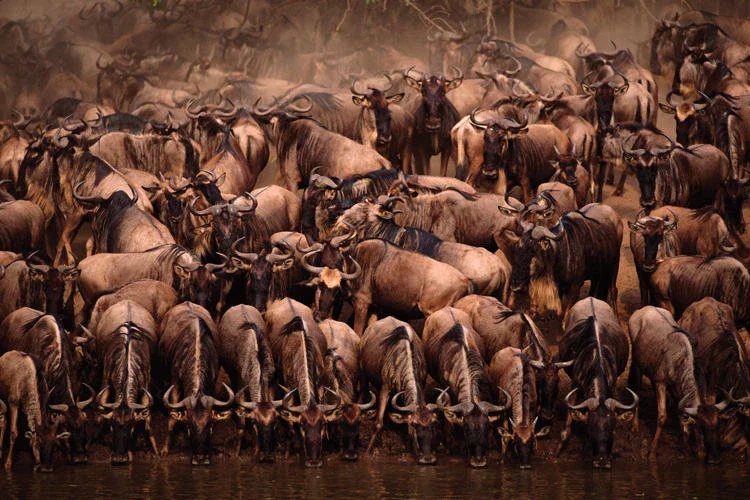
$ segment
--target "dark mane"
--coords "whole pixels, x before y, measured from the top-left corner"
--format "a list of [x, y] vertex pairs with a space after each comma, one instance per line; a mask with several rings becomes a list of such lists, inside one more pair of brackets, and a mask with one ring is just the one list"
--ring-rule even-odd
[[605, 344], [606, 340], [602, 338], [602, 343], [598, 343], [596, 330], [600, 329], [597, 320], [593, 315], [576, 324], [566, 335], [572, 339], [569, 346], [569, 352], [576, 353], [571, 373], [575, 373], [577, 378], [576, 382], [585, 388], [592, 388], [596, 379], [602, 379], [604, 384], [602, 396], [607, 397], [611, 394], [617, 380], [617, 362], [614, 352]]
[[366, 237], [385, 240], [402, 249], [419, 253], [427, 256], [433, 258], [438, 254], [443, 241], [427, 231], [416, 228], [400, 226], [392, 221], [381, 221], [376, 225], [369, 225], [367, 230]]
[[303, 334], [307, 363], [307, 373], [313, 389], [310, 394], [311, 400], [315, 402], [316, 398], [314, 389], [318, 384], [318, 372], [315, 353], [315, 345], [312, 339], [306, 330], [304, 322], [300, 316], [294, 316], [288, 323], [283, 326], [280, 332], [281, 336], [289, 335], [296, 332], [300, 332]]

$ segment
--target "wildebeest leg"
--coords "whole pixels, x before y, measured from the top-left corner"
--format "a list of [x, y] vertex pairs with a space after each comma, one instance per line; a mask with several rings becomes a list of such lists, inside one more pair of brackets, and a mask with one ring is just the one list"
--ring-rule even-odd
[[641, 300], [641, 306], [644, 307], [650, 305], [649, 282], [649, 277], [644, 273], [639, 271], [637, 272], [639, 283], [640, 294]]
[[8, 455], [6, 459], [5, 466], [5, 471], [10, 471], [12, 464], [12, 459], [14, 446], [17, 436], [17, 426], [18, 410], [18, 406], [14, 404], [9, 404], [10, 418], [10, 431], [9, 440]]
[[93, 237], [91, 237], [87, 239], [85, 247], [86, 249], [86, 256], [89, 257], [93, 255], [94, 245], [94, 241]]
[[174, 427], [176, 423], [176, 419], [170, 418], [169, 417], [167, 435], [161, 453], [162, 456], [167, 456], [169, 452], [170, 442], [173, 432]]
[[389, 387], [385, 384], [381, 388], [378, 400], [378, 410], [376, 427], [367, 446], [366, 454], [370, 454], [375, 441], [383, 426], [384, 417], [388, 402], [388, 398], [390, 391]]
[[596, 202], [601, 203], [603, 199], [603, 192], [604, 188], [605, 180], [607, 173], [608, 165], [604, 162], [600, 162], [595, 176], [596, 190]]
[[243, 440], [246, 422], [246, 417], [237, 415], [236, 418], [237, 433], [236, 435], [237, 443], [236, 447], [235, 458], [239, 456]]
[[4, 437], [6, 425], [5, 415], [4, 413], [0, 413], [0, 460], [2, 457], [2, 444], [4, 441]]
[[144, 430], [147, 437], [151, 445], [151, 446], [154, 453], [158, 458], [159, 454], [158, 449], [154, 435], [151, 428], [151, 417], [149, 416], [145, 421], [144, 426]]
[[561, 441], [556, 451], [555, 456], [559, 457], [561, 453], [564, 449], [570, 436], [571, 431], [572, 419], [572, 415], [569, 409], [567, 412], [565, 427], [561, 434]]
[[447, 173], [448, 165], [450, 157], [450, 151], [442, 151], [441, 156], [440, 175], [443, 177], [447, 177]]
[[429, 170], [429, 157], [426, 157], [426, 153], [420, 148], [416, 148], [413, 152], [414, 161], [413, 164], [413, 173], [417, 175], [425, 175]]
[[74, 262], [72, 251], [71, 241], [75, 238], [83, 222], [83, 216], [77, 213], [70, 216], [66, 221], [66, 223], [58, 244], [54, 261], [54, 266], [60, 265], [63, 251], [64, 249], [67, 253], [67, 264], [70, 265]]
[[521, 185], [523, 192], [524, 204], [528, 204], [534, 197], [534, 195], [531, 188], [530, 181], [527, 176], [524, 176], [521, 181]]
[[667, 419], [666, 402], [666, 385], [663, 383], [657, 383], [655, 388], [656, 390], [658, 415], [656, 431], [650, 448], [649, 458], [651, 459], [656, 458], [656, 453], [660, 436]]
[[289, 165], [281, 164], [279, 166], [279, 170], [284, 180], [287, 190], [288, 190], [296, 194], [299, 187], [300, 179], [299, 173], [297, 169], [300, 167], [295, 162], [291, 162], [295, 164], [295, 168], [291, 168]]
[[412, 155], [411, 148], [407, 146], [402, 153], [401, 164], [401, 170], [406, 174], [412, 173]]
[[354, 331], [361, 337], [364, 331], [369, 307], [371, 303], [371, 298], [363, 298], [355, 295], [353, 299], [354, 317]]
[[624, 187], [627, 176], [627, 168], [624, 168], [622, 172], [616, 188], [613, 194], [616, 196], [620, 196], [622, 195], [624, 191]]

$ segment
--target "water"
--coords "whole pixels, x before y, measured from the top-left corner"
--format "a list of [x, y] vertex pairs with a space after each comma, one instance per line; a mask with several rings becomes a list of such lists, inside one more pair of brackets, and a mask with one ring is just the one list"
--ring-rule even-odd
[[494, 463], [486, 470], [472, 470], [460, 461], [444, 463], [436, 467], [420, 467], [412, 462], [389, 458], [343, 463], [332, 457], [321, 469], [307, 469], [297, 463], [278, 463], [273, 465], [241, 464], [229, 460], [216, 462], [211, 467], [198, 467], [177, 463], [142, 463], [120, 468], [102, 464], [77, 467], [60, 467], [54, 474], [37, 474], [20, 470], [10, 474], [0, 474], [0, 498], [68, 498], [73, 496], [131, 498], [158, 497], [163, 498], [250, 497], [315, 498], [452, 498], [513, 496], [520, 498], [579, 498], [583, 496], [603, 498], [723, 498], [746, 497], [750, 483], [750, 467], [741, 463], [708, 468], [693, 460], [653, 465], [617, 462], [610, 472], [595, 471], [581, 461], [538, 462], [531, 471], [521, 471], [516, 466]]

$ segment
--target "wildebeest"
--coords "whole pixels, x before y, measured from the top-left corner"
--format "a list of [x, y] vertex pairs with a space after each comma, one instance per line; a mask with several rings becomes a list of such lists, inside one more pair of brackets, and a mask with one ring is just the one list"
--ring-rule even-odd
[[414, 113], [414, 127], [411, 146], [415, 173], [425, 175], [429, 169], [429, 161], [431, 157], [439, 154], [441, 156], [440, 175], [444, 177], [447, 173], [448, 163], [452, 150], [450, 131], [460, 118], [459, 114], [454, 105], [447, 97], [447, 93], [459, 87], [463, 81], [463, 74], [459, 68], [453, 68], [457, 75], [452, 79], [447, 79], [441, 74], [436, 75], [424, 74], [418, 80], [409, 75], [413, 67], [404, 71], [404, 78], [409, 85], [420, 93], [422, 97]]
[[270, 384], [275, 372], [272, 354], [265, 333], [265, 322], [258, 310], [250, 306], [238, 305], [227, 310], [222, 316], [216, 340], [216, 346], [221, 366], [226, 370], [237, 393], [236, 401], [239, 406], [235, 411], [238, 420], [237, 439], [237, 454], [239, 454], [248, 418], [252, 423], [255, 431], [256, 455], [260, 462], [273, 462], [273, 457], [276, 421], [276, 410], [281, 404], [281, 400], [273, 402]]
[[492, 392], [482, 356], [482, 338], [471, 328], [471, 318], [463, 311], [448, 307], [432, 313], [426, 320], [422, 336], [428, 371], [440, 386], [445, 386], [450, 390], [444, 395], [449, 403], [441, 400], [439, 404], [447, 420], [452, 424], [460, 427], [471, 466], [477, 468], [486, 467], [486, 452], [493, 425], [509, 407], [511, 398], [508, 393], [504, 393], [504, 405], [496, 405], [490, 402]]
[[[96, 331], [98, 322], [104, 312], [117, 303], [126, 300], [134, 302], [147, 310], [156, 324], [160, 324], [165, 314], [179, 302], [176, 290], [172, 287], [160, 281], [144, 279], [132, 282], [112, 290], [106, 291], [97, 298], [90, 312], [87, 325], [90, 331]], [[78, 320], [79, 324], [84, 322], [82, 317]]]
[[164, 405], [170, 412], [167, 437], [162, 450], [163, 456], [168, 453], [173, 429], [177, 422], [184, 422], [187, 427], [192, 454], [191, 462], [194, 466], [211, 464], [209, 454], [213, 427], [217, 421], [228, 419], [231, 415], [229, 408], [234, 399], [234, 393], [230, 387], [223, 384], [228, 396], [226, 401], [217, 400], [214, 396], [219, 369], [219, 361], [215, 345], [216, 327], [209, 313], [203, 308], [190, 302], [183, 302], [170, 310], [163, 319], [158, 344], [159, 355], [169, 372], [169, 380], [171, 384], [163, 396]]
[[743, 346], [743, 341], [735, 326], [733, 310], [731, 306], [708, 296], [691, 304], [685, 311], [680, 321], [680, 326], [690, 333], [695, 341], [694, 351], [697, 362], [703, 367], [708, 401], [716, 402], [724, 398], [740, 410], [723, 423], [721, 435], [722, 442], [747, 456], [750, 449], [750, 431], [748, 431], [748, 406], [750, 402], [750, 374], [747, 363], [747, 354]]
[[537, 393], [540, 420], [537, 427], [541, 429], [552, 424], [554, 417], [554, 408], [558, 398], [559, 370], [568, 366], [573, 362], [559, 362], [557, 356], [553, 356], [546, 339], [534, 322], [523, 312], [511, 310], [494, 298], [475, 295], [469, 295], [456, 302], [453, 307], [465, 311], [472, 319], [472, 326], [482, 339], [485, 351], [484, 358], [486, 363], [491, 364], [494, 354], [507, 347], [514, 347], [524, 351], [531, 365], [536, 369]]
[[360, 368], [360, 338], [347, 324], [329, 319], [319, 322], [319, 326], [325, 335], [328, 347], [325, 357], [326, 368], [330, 373], [333, 389], [341, 395], [342, 399], [341, 419], [337, 423], [342, 457], [346, 460], [356, 460], [358, 456], [360, 424], [363, 420], [373, 418], [377, 412], [372, 409], [376, 402], [375, 392], [369, 391], [368, 398], [365, 402], [359, 402], [362, 378]]
[[398, 199], [382, 197], [376, 203], [365, 201], [355, 205], [340, 216], [334, 228], [334, 232], [350, 227], [357, 232], [357, 239], [361, 241], [367, 239], [383, 239], [403, 249], [416, 252], [455, 267], [470, 279], [476, 292], [488, 295], [497, 294], [503, 298], [507, 297], [507, 288], [509, 283], [510, 265], [502, 254], [496, 255], [483, 248], [452, 242], [444, 242], [427, 231], [397, 225], [393, 221], [396, 211], [392, 206]]
[[[603, 301], [590, 297], [578, 302], [570, 309], [564, 324], [565, 332], [560, 344], [560, 359], [575, 361], [566, 370], [572, 381], [573, 389], [565, 398], [568, 409], [566, 424], [558, 451], [559, 455], [570, 436], [572, 419], [586, 423], [595, 468], [611, 468], [611, 457], [615, 424], [619, 420], [628, 420], [633, 418], [632, 411], [638, 406], [639, 397], [628, 388], [634, 400], [628, 406], [615, 399], [615, 386], [617, 378], [626, 368], [629, 354], [628, 337], [622, 329], [612, 308]], [[580, 403], [574, 404], [576, 392], [586, 398]]]
[[[94, 363], [83, 348], [91, 339], [83, 337], [71, 337], [55, 317], [27, 307], [23, 307], [8, 315], [0, 325], [0, 351], [18, 350], [35, 356], [41, 364], [43, 376], [49, 390], [48, 403], [50, 410], [56, 413], [61, 427], [70, 433], [68, 444], [69, 461], [74, 464], [86, 463], [86, 447], [88, 443], [86, 409], [94, 399], [94, 391], [90, 386], [81, 382]], [[77, 397], [83, 387], [89, 393], [87, 399]]]
[[670, 311], [676, 318], [680, 318], [684, 311], [693, 303], [705, 297], [711, 297], [732, 307], [739, 326], [750, 321], [750, 273], [742, 262], [730, 256], [720, 256], [709, 259], [691, 256], [675, 256], [667, 259], [661, 263], [651, 277], [650, 282], [655, 304]]
[[[361, 346], [362, 357], [361, 364], [364, 375], [378, 392], [378, 408], [376, 428], [368, 445], [367, 452], [370, 453], [377, 437], [383, 426], [383, 421], [389, 401], [395, 411], [388, 414], [396, 424], [406, 424], [408, 428], [408, 438], [421, 465], [432, 465], [437, 463], [435, 452], [437, 448], [437, 405], [425, 402], [424, 389], [427, 374], [425, 357], [421, 340], [408, 324], [389, 316], [371, 324], [362, 335]], [[399, 405], [398, 400], [403, 397], [404, 405]]]
[[481, 122], [476, 119], [473, 111], [471, 122], [474, 127], [484, 130], [484, 156], [483, 175], [500, 179], [499, 172], [505, 173], [505, 186], [496, 183], [495, 193], [508, 192], [511, 186], [520, 186], [524, 203], [529, 201], [538, 185], [549, 180], [556, 170], [549, 162], [556, 161], [560, 152], [566, 154], [570, 153], [570, 139], [553, 124], [528, 124], [528, 118], [524, 115], [519, 122], [514, 119], [505, 119]]
[[[632, 344], [633, 360], [630, 379], [639, 382], [640, 376], [645, 375], [654, 387], [656, 393], [658, 414], [656, 431], [650, 449], [650, 457], [655, 457], [662, 429], [667, 420], [667, 390], [677, 403], [683, 425], [684, 443], [689, 443], [689, 429], [687, 423], [694, 425], [696, 435], [702, 437], [707, 463], [712, 464], [718, 463], [721, 457], [721, 445], [719, 431], [719, 415], [729, 407], [727, 401], [708, 405], [705, 383], [701, 378], [703, 368], [695, 358], [695, 341], [691, 335], [677, 325], [669, 311], [652, 306], [648, 306], [636, 311], [629, 319], [628, 327]], [[637, 427], [638, 410], [633, 425]]]
[[165, 226], [151, 215], [137, 207], [138, 193], [131, 187], [132, 198], [122, 191], [116, 191], [105, 199], [97, 196], [89, 197], [84, 197], [78, 194], [75, 187], [72, 194], [77, 201], [86, 207], [94, 207], [94, 212], [92, 218], [92, 243], [89, 249], [91, 253], [134, 253], [149, 250], [162, 245], [174, 244], [175, 240]]
[[103, 419], [109, 422], [112, 432], [112, 448], [111, 463], [115, 466], [131, 462], [135, 435], [136, 425], [142, 422], [154, 454], [158, 456], [157, 446], [151, 428], [150, 406], [155, 402], [149, 391], [151, 379], [151, 356], [156, 353], [157, 343], [157, 325], [149, 312], [141, 306], [131, 300], [123, 300], [108, 308], [101, 317], [94, 332], [94, 340], [99, 364], [102, 368], [102, 388], [96, 397], [97, 405]]
[[375, 151], [361, 144], [326, 129], [316, 121], [300, 116], [310, 108], [298, 108], [291, 105], [284, 108], [272, 106], [267, 109], [252, 108], [252, 115], [261, 125], [276, 148], [279, 161], [279, 167], [287, 189], [295, 193], [301, 187], [306, 187], [313, 169], [322, 165], [321, 174], [342, 179], [384, 168], [390, 168], [390, 163]]
[[616, 310], [617, 295], [616, 281], [619, 268], [620, 250], [623, 230], [621, 219], [611, 207], [598, 204], [590, 204], [575, 212], [564, 214], [552, 228], [525, 223], [528, 227], [513, 252], [513, 268], [511, 276], [511, 290], [516, 293], [528, 290], [532, 311], [538, 313], [550, 312], [557, 314], [566, 313], [579, 295], [583, 282], [588, 279], [592, 280], [590, 295], [605, 301], [609, 297]]
[[52, 461], [54, 450], [59, 441], [65, 442], [70, 436], [70, 432], [58, 432], [59, 417], [48, 406], [48, 389], [42, 373], [42, 368], [38, 360], [25, 353], [14, 350], [0, 356], [0, 418], [0, 441], [1, 443], [6, 431], [5, 414], [7, 408], [10, 412], [10, 420], [9, 445], [5, 462], [5, 471], [11, 471], [14, 447], [18, 434], [18, 416], [19, 410], [25, 414], [28, 430], [25, 436], [29, 439], [34, 461], [35, 470], [49, 472], [53, 471]]
[[536, 447], [536, 438], [549, 434], [550, 427], [546, 426], [539, 431], [535, 430], [538, 409], [536, 370], [529, 362], [528, 356], [520, 349], [513, 347], [507, 347], [494, 354], [489, 367], [489, 376], [492, 384], [507, 392], [509, 398], [512, 402], [511, 414], [507, 420], [510, 430], [504, 426], [498, 427], [502, 445], [502, 454], [504, 458], [509, 442], [520, 460], [522, 469], [530, 468], [532, 455]]
[[0, 250], [27, 253], [33, 250], [44, 250], [44, 239], [45, 219], [44, 214], [36, 204], [23, 200], [0, 203]]
[[427, 315], [453, 303], [473, 289], [471, 283], [462, 273], [451, 266], [434, 260], [428, 257], [402, 250], [382, 240], [367, 240], [358, 244], [354, 252], [354, 257], [363, 270], [352, 286], [352, 298], [355, 316], [354, 321], [354, 331], [361, 335], [364, 330], [370, 307], [375, 304], [381, 308], [409, 314], [416, 309], [422, 314]]
[[[334, 392], [337, 400], [335, 404], [324, 404], [324, 371], [323, 356], [327, 350], [326, 338], [314, 319], [311, 309], [289, 297], [272, 303], [268, 308], [265, 315], [268, 326], [268, 338], [276, 365], [280, 368], [280, 377], [291, 390], [284, 396], [279, 412], [282, 418], [293, 424], [299, 424], [304, 448], [305, 465], [309, 467], [318, 467], [322, 465], [322, 445], [325, 423], [337, 420], [340, 416], [342, 399], [340, 395]], [[300, 405], [292, 405], [295, 391], [299, 397]]]

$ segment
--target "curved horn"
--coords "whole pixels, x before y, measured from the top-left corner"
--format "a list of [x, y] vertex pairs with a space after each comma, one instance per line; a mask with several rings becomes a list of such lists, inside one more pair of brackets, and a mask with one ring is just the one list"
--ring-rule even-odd
[[298, 97], [294, 99], [294, 101], [301, 100], [306, 100], [308, 104], [305, 108], [300, 107], [293, 103], [286, 106], [286, 109], [291, 112], [300, 114], [308, 112], [312, 109], [313, 103], [309, 96], [303, 94]]
[[595, 398], [590, 398], [581, 403], [577, 405], [572, 405], [570, 401], [571, 396], [578, 391], [578, 388], [575, 388], [566, 395], [565, 400], [566, 404], [570, 410], [580, 410], [586, 407], [590, 412], [597, 407], [597, 402]]
[[342, 401], [342, 397], [339, 392], [326, 387], [326, 392], [333, 394], [336, 398], [336, 403], [332, 404], [320, 404], [319, 409], [324, 413], [329, 413], [341, 406]]
[[350, 257], [351, 262], [355, 265], [355, 270], [351, 273], [345, 273], [342, 271], [341, 275], [343, 279], [348, 280], [353, 280], [357, 278], [361, 275], [362, 270], [359, 264], [354, 258]]
[[74, 198], [80, 202], [85, 203], [98, 204], [102, 202], [102, 197], [96, 196], [84, 197], [78, 194], [79, 187], [85, 183], [85, 181], [81, 181], [74, 186], [73, 193]]
[[242, 259], [247, 260], [251, 262], [255, 262], [258, 257], [258, 253], [246, 253], [238, 251], [237, 247], [240, 242], [246, 239], [244, 236], [232, 243], [231, 248], [231, 254], [236, 256]]
[[357, 403], [359, 410], [363, 412], [373, 407], [377, 401], [377, 398], [375, 394], [371, 389], [369, 392], [370, 400], [366, 403]]
[[233, 403], [235, 394], [233, 390], [225, 383], [221, 383], [228, 395], [227, 400], [223, 401], [218, 400], [213, 397], [209, 396], [208, 397], [212, 404], [212, 406], [218, 409], [222, 409], [228, 407]]
[[267, 116], [277, 109], [278, 103], [278, 98], [275, 98], [274, 103], [267, 108], [262, 111], [259, 105], [261, 103], [262, 97], [259, 97], [255, 102], [250, 108], [250, 114], [257, 116]]
[[200, 199], [200, 196], [195, 196], [188, 206], [191, 213], [196, 216], [205, 216], [214, 215], [215, 210], [216, 206], [209, 206], [208, 208], [201, 210], [196, 210], [194, 206], [196, 202]]
[[389, 86], [386, 88], [381, 91], [384, 93], [384, 94], [390, 91], [393, 87], [393, 83], [392, 79], [388, 73], [384, 72], [383, 75], [388, 81]]
[[355, 77], [350, 86], [350, 90], [352, 94], [363, 97], [367, 95], [367, 93], [363, 93], [356, 90], [356, 85], [358, 81], [359, 77]]
[[411, 404], [407, 406], [402, 406], [398, 405], [397, 401], [400, 396], [406, 392], [401, 390], [392, 397], [390, 402], [392, 407], [396, 410], [403, 413], [413, 413], [416, 409], [416, 404]]
[[103, 408], [107, 409], [112, 410], [119, 406], [120, 401], [116, 401], [112, 403], [107, 403], [106, 399], [109, 393], [107, 392], [110, 390], [110, 386], [107, 385], [102, 389], [96, 397], [97, 405]]
[[92, 387], [82, 381], [81, 385], [86, 388], [90, 395], [88, 399], [81, 401], [76, 401], [76, 406], [81, 410], [83, 410], [90, 405], [93, 401], [95, 397], [95, 392]]
[[249, 390], [249, 386], [245, 386], [237, 392], [236, 399], [237, 404], [247, 410], [252, 411], [257, 407], [258, 402], [247, 402], [245, 396], [245, 392]]
[[542, 226], [537, 226], [533, 228], [531, 235], [532, 239], [539, 240], [545, 238], [550, 239], [554, 241], [560, 240], [564, 233], [564, 228], [561, 223], [556, 224], [562, 229], [558, 234], [553, 233], [551, 230], [546, 227]]
[[288, 410], [294, 413], [301, 413], [304, 409], [304, 405], [296, 406], [289, 406], [290, 401], [292, 401], [294, 393], [297, 392], [297, 388], [295, 388], [285, 394], [282, 400], [282, 406]]
[[163, 402], [165, 406], [169, 409], [174, 410], [179, 410], [184, 408], [187, 398], [181, 401], [176, 404], [169, 403], [169, 396], [175, 385], [171, 385], [165, 393], [163, 397]]
[[491, 119], [487, 121], [477, 121], [476, 117], [476, 113], [479, 109], [479, 107], [475, 107], [472, 111], [470, 115], [470, 121], [471, 125], [478, 129], [484, 130], [495, 122], [495, 121]]
[[679, 221], [679, 218], [676, 213], [672, 210], [668, 208], [667, 207], [667, 211], [671, 213], [673, 217], [673, 219], [671, 222], [665, 223], [665, 227], [668, 227], [667, 226], [671, 229], [676, 229], [677, 226]]
[[307, 259], [311, 256], [315, 255], [321, 252], [323, 248], [314, 250], [304, 254], [301, 258], [300, 261], [301, 266], [307, 271], [316, 275], [320, 274], [325, 268], [323, 267], [314, 266], [308, 263]]
[[135, 411], [139, 411], [144, 410], [149, 407], [153, 405], [153, 401], [154, 401], [153, 397], [148, 390], [144, 388], [143, 391], [147, 399], [147, 403], [136, 403], [128, 402], [128, 406], [131, 410]]
[[632, 410], [637, 406], [639, 402], [639, 398], [635, 392], [628, 387], [626, 389], [633, 397], [633, 402], [629, 405], [625, 405], [613, 398], [609, 398], [605, 401], [605, 405], [611, 410], [619, 409], [624, 411], [628, 411]]

